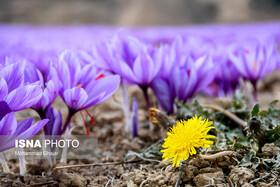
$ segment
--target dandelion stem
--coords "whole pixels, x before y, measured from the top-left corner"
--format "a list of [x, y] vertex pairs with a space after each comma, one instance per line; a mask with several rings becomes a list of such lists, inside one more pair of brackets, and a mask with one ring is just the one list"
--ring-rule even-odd
[[2, 166], [4, 173], [10, 173], [10, 170], [6, 161], [2, 152], [0, 152], [0, 162]]
[[180, 167], [180, 171], [178, 179], [175, 185], [175, 187], [179, 187], [180, 185], [180, 183], [183, 171], [183, 166], [182, 161], [180, 165], [182, 165]]

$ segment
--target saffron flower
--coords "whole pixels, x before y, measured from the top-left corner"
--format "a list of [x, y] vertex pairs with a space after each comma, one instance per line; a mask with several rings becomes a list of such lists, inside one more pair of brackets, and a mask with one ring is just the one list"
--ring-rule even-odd
[[18, 124], [14, 114], [5, 101], [0, 101], [0, 162], [3, 167], [4, 171], [5, 172], [9, 172], [9, 168], [8, 168], [3, 156], [2, 153], [4, 151], [14, 147], [15, 145], [15, 140], [20, 139], [29, 139], [31, 138], [39, 132], [45, 125], [48, 121], [47, 119], [39, 121], [33, 125], [32, 126], [34, 119], [31, 119], [33, 118], [23, 120], [20, 122]]
[[25, 65], [24, 80], [25, 84], [29, 84], [36, 83], [41, 86], [42, 92], [42, 96], [40, 100], [34, 105], [33, 104], [32, 108], [37, 111], [41, 118], [41, 119], [45, 119], [46, 112], [47, 108], [51, 105], [58, 95], [60, 83], [58, 77], [56, 70], [52, 65], [49, 67], [49, 71], [46, 77], [44, 77], [42, 73], [31, 63], [26, 62]]
[[92, 51], [93, 58], [96, 65], [97, 66], [115, 74], [121, 75], [122, 83], [138, 85], [143, 91], [147, 106], [149, 109], [150, 105], [147, 91], [151, 84], [158, 74], [161, 67], [161, 61], [156, 59], [159, 59], [161, 54], [156, 46], [148, 44], [142, 42], [136, 38], [131, 36], [124, 36], [119, 33], [114, 36], [112, 40], [97, 44]]
[[202, 120], [202, 117], [195, 116], [187, 121], [182, 120], [172, 127], [168, 133], [167, 132], [168, 137], [163, 141], [165, 141], [162, 147], [166, 149], [160, 151], [164, 153], [163, 156], [163, 161], [171, 160], [173, 162], [172, 166], [178, 166], [182, 160], [187, 160], [190, 155], [194, 155], [197, 153], [196, 148], [204, 147], [205, 148], [209, 148], [213, 141], [207, 140], [208, 138], [213, 139], [216, 137], [212, 135], [208, 135], [209, 130], [216, 128], [212, 126], [213, 122], [206, 119]]
[[152, 81], [159, 72], [162, 63], [154, 60], [156, 53], [156, 47], [149, 44], [145, 44], [136, 38], [131, 36], [123, 36], [117, 33], [110, 42], [110, 40], [106, 42], [97, 44], [94, 48], [92, 52], [96, 66], [103, 68], [115, 74], [119, 74], [127, 83], [131, 84], [135, 84], [140, 86], [149, 86]]
[[[118, 88], [120, 83], [120, 79], [119, 75], [114, 75], [104, 76], [103, 74], [99, 74], [96, 69], [92, 64], [88, 64], [83, 66], [79, 63], [78, 59], [75, 54], [69, 51], [66, 51], [60, 55], [57, 70], [59, 73], [59, 78], [61, 82], [61, 87], [59, 92], [61, 97], [64, 101], [68, 107], [69, 111], [68, 117], [64, 126], [63, 127], [63, 132], [69, 127], [72, 116], [77, 112], [98, 104], [106, 100], [113, 95]], [[93, 117], [92, 120], [94, 122]]]
[[240, 75], [235, 66], [230, 59], [226, 58], [227, 59], [220, 58], [219, 60], [215, 60], [215, 62], [218, 67], [216, 75], [213, 81], [208, 87], [208, 88], [202, 91], [208, 95], [218, 97], [233, 97], [235, 92], [235, 90], [239, 88], [239, 81]]
[[240, 74], [242, 78], [251, 82], [255, 91], [253, 92], [255, 101], [257, 101], [257, 82], [263, 78], [271, 72], [276, 70], [279, 66], [278, 60], [279, 56], [276, 49], [274, 44], [270, 42], [264, 44], [256, 40], [246, 41], [244, 46], [240, 47], [239, 46], [233, 49], [230, 54], [230, 58], [237, 70]]
[[151, 86], [162, 108], [169, 114], [173, 113], [174, 102], [177, 97], [180, 100], [185, 102], [197, 93], [201, 92], [209, 86], [214, 79], [216, 70], [213, 65], [211, 57], [204, 56], [197, 59], [188, 58], [183, 61], [181, 65], [174, 64], [170, 73], [168, 77], [157, 77], [153, 82]]
[[[32, 125], [34, 120], [35, 119], [29, 118], [31, 119], [26, 119], [18, 123], [17, 122], [14, 113], [9, 109], [8, 104], [1, 100], [0, 105], [1, 112], [0, 125], [0, 136], [1, 134], [0, 141], [0, 152], [2, 152], [15, 146], [14, 141], [14, 140], [18, 138], [21, 139], [29, 139], [38, 133], [44, 126], [48, 121], [49, 120], [45, 119], [36, 123], [36, 124]], [[1, 111], [3, 111], [8, 114], [3, 116]]]
[[39, 82], [35, 82], [31, 84], [24, 83], [24, 65], [20, 64], [21, 63], [18, 63], [14, 64], [10, 64], [5, 66], [0, 72], [0, 101], [5, 101], [13, 112], [20, 111], [28, 108], [34, 105], [41, 99], [42, 95], [42, 90], [40, 86], [39, 87]]

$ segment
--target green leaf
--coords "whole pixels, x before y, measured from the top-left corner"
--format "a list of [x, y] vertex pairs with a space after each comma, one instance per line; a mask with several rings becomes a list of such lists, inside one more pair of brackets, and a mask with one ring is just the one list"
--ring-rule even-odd
[[254, 107], [252, 111], [251, 112], [252, 116], [257, 116], [258, 115], [260, 106], [258, 102]]
[[273, 101], [269, 103], [269, 107], [272, 108], [276, 107], [275, 106], [278, 102], [278, 100], [273, 100]]

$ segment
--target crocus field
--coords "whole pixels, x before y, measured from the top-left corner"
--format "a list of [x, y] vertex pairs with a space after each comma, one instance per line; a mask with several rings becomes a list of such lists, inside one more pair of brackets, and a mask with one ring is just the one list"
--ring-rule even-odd
[[[279, 186], [280, 158], [280, 107], [276, 100], [280, 98], [280, 22], [275, 22], [221, 25], [197, 25], [191, 26], [122, 28], [107, 26], [44, 26], [22, 25], [0, 25], [0, 186], [126, 186], [130, 187], [171, 186], [247, 186]], [[78, 135], [86, 138], [95, 137], [99, 144], [92, 143], [81, 145], [81, 149], [88, 150], [95, 156], [79, 159], [68, 158], [68, 150], [64, 148], [60, 156], [41, 156], [28, 160], [23, 154], [11, 159], [10, 155], [17, 140], [28, 140], [40, 134], [44, 140], [65, 140], [72, 135]], [[56, 151], [49, 148], [50, 153]]]

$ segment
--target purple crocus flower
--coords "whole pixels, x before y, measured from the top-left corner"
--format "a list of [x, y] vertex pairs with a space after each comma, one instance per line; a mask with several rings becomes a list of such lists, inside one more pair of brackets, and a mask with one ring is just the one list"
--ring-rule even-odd
[[201, 92], [210, 85], [214, 78], [216, 74], [216, 69], [213, 64], [211, 57], [207, 56], [203, 56], [196, 59], [189, 56], [184, 50], [183, 39], [179, 36], [177, 36], [173, 43], [170, 46], [166, 45], [163, 46], [162, 55], [162, 69], [159, 71], [161, 72], [153, 82], [151, 86], [162, 108], [169, 114], [173, 113], [174, 102], [176, 98], [185, 102], [196, 93]]
[[156, 59], [160, 57], [158, 51], [157, 53], [158, 48], [149, 44], [146, 44], [131, 36], [124, 36], [119, 33], [114, 36], [112, 40], [97, 44], [93, 49], [92, 53], [95, 64], [100, 67], [113, 73], [121, 76], [123, 83], [134, 84], [138, 85], [144, 92], [145, 98], [147, 102], [147, 106], [149, 107], [149, 102], [147, 92], [148, 87], [150, 86], [152, 82], [159, 72], [161, 65], [161, 61]]
[[63, 128], [63, 133], [70, 124], [71, 117], [77, 112], [98, 104], [106, 100], [113, 95], [118, 88], [120, 83], [120, 77], [117, 75], [110, 75], [103, 78], [103, 74], [98, 74], [95, 67], [90, 64], [83, 66], [81, 65], [76, 57], [71, 51], [66, 51], [60, 55], [58, 64], [57, 69], [59, 73], [59, 78], [61, 82], [60, 95], [68, 107], [69, 109], [69, 114], [65, 124]]
[[30, 118], [31, 119], [26, 119], [18, 123], [13, 112], [12, 111], [9, 107], [9, 105], [4, 101], [0, 101], [0, 148], [0, 152], [2, 152], [9, 149], [14, 147], [15, 145], [15, 140], [18, 139], [29, 139], [38, 133], [44, 126], [48, 121], [47, 119], [38, 122], [33, 125], [32, 126], [34, 119]]
[[24, 85], [24, 67], [21, 63], [17, 63], [15, 64], [11, 64], [4, 67], [0, 72], [0, 101], [5, 101], [8, 105], [9, 107], [13, 112], [23, 110], [30, 107], [34, 105], [41, 99], [42, 95], [42, 90], [40, 86], [38, 84], [40, 83], [36, 82], [31, 84]]
[[245, 80], [249, 80], [252, 84], [254, 88], [254, 97], [257, 102], [257, 82], [264, 77], [270, 73], [278, 68], [277, 58], [279, 58], [274, 44], [270, 42], [263, 44], [255, 40], [251, 40], [247, 42], [242, 47], [238, 46], [230, 53], [230, 58], [237, 70], [240, 74]]
[[210, 85], [213, 80], [215, 76], [215, 69], [213, 65], [212, 60], [210, 57], [205, 56], [193, 61], [192, 57], [185, 61], [185, 64], [178, 66], [174, 65], [170, 74], [170, 77], [168, 78], [159, 77], [153, 81], [152, 87], [155, 94], [158, 100], [162, 107], [168, 114], [173, 113], [173, 107], [175, 99], [176, 98], [185, 102], [197, 93], [201, 92]]
[[53, 66], [49, 66], [49, 72], [45, 78], [43, 76], [41, 72], [34, 65], [30, 63], [26, 63], [24, 75], [25, 81], [24, 79], [25, 84], [31, 84], [35, 82], [39, 83], [40, 86], [42, 90], [43, 90], [41, 99], [34, 105], [31, 107], [37, 111], [41, 118], [41, 119], [45, 119], [46, 111], [47, 109], [57, 97], [59, 90], [60, 83], [58, 77], [56, 70]]
[[234, 96], [235, 90], [239, 88], [239, 79], [240, 75], [236, 68], [230, 60], [226, 60], [224, 61], [220, 61], [218, 65], [217, 72], [213, 82], [206, 88], [203, 92], [211, 96], [226, 97], [230, 97]]

